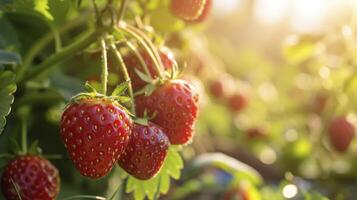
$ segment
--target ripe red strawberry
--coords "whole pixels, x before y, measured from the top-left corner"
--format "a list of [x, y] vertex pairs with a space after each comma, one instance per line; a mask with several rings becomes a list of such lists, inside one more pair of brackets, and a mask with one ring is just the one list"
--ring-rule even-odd
[[237, 200], [235, 199], [244, 200], [249, 200], [251, 199], [249, 195], [249, 192], [248, 191], [241, 188], [233, 188], [235, 189], [231, 189], [224, 194], [224, 198], [222, 199], [227, 200]]
[[225, 94], [224, 89], [224, 85], [223, 80], [217, 79], [219, 80], [216, 80], [210, 83], [209, 88], [209, 89], [211, 93], [214, 97], [219, 99], [223, 97]]
[[181, 80], [171, 80], [158, 88], [149, 96], [140, 95], [135, 99], [137, 114], [142, 117], [146, 109], [149, 116], [155, 115], [152, 121], [163, 128], [169, 139], [171, 144], [185, 144], [189, 142], [193, 135], [193, 130], [194, 124], [198, 115], [198, 106], [199, 95], [192, 85], [185, 81]]
[[147, 125], [134, 124], [131, 138], [129, 144], [124, 152], [121, 156], [118, 162], [121, 167], [130, 174], [138, 179], [142, 180], [146, 180], [151, 178], [158, 173], [162, 166], [166, 156], [170, 144], [168, 138], [159, 126], [149, 122]]
[[247, 137], [251, 139], [265, 139], [267, 137], [267, 133], [263, 130], [259, 128], [249, 128], [246, 132]]
[[193, 20], [193, 22], [198, 23], [205, 21], [211, 12], [213, 4], [213, 0], [206, 0], [206, 3], [203, 10], [201, 14], [197, 19]]
[[234, 112], [238, 112], [245, 108], [247, 106], [248, 102], [246, 98], [246, 97], [239, 93], [237, 93], [235, 94], [230, 97], [229, 97], [228, 101], [230, 109]]
[[[136, 69], [144, 73], [145, 75], [145, 71], [138, 58], [134, 53], [130, 53], [124, 57], [124, 61], [127, 67], [129, 75], [131, 79], [132, 86], [134, 90], [138, 90], [140, 89], [147, 84], [147, 83], [140, 78], [137, 74], [134, 69]], [[165, 70], [168, 70], [173, 68], [176, 62], [173, 54], [169, 49], [165, 47], [161, 47], [158, 51]], [[151, 75], [154, 79], [158, 77], [158, 74], [154, 65], [154, 63], [146, 50], [142, 49], [139, 51], [143, 59], [146, 64], [149, 71]]]
[[347, 150], [353, 138], [354, 138], [355, 132], [354, 126], [345, 118], [347, 117], [337, 117], [330, 122], [329, 131], [329, 136], [330, 142], [335, 149], [340, 152], [343, 152]]
[[63, 113], [61, 121], [61, 137], [64, 144], [71, 159], [82, 175], [92, 178], [100, 178], [106, 175], [112, 168], [124, 150], [128, 143], [131, 132], [132, 122], [129, 116], [121, 106], [115, 102], [107, 99], [91, 98], [85, 98], [70, 104]]
[[207, 2], [207, 0], [171, 0], [171, 4], [170, 7], [173, 14], [177, 17], [183, 20], [189, 21], [193, 21], [199, 18], [203, 11]]
[[[19, 156], [13, 160], [7, 165], [3, 173], [1, 183], [2, 192], [6, 199], [11, 200], [17, 200], [19, 199], [18, 192], [22, 200], [34, 200], [38, 199], [43, 200], [54, 200], [59, 192], [60, 182], [59, 173], [55, 166], [52, 165], [49, 161], [38, 156], [26, 155], [24, 156]], [[17, 187], [18, 193], [15, 192]]]

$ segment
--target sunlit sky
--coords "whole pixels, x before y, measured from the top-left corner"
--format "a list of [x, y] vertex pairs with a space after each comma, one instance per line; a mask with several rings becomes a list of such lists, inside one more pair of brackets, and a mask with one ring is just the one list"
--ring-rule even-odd
[[[328, 25], [328, 21], [335, 16], [343, 14], [346, 9], [354, 9], [357, 13], [357, 0], [257, 0], [254, 9], [254, 14], [257, 20], [261, 23], [271, 25], [279, 23], [283, 21], [288, 21], [290, 24], [293, 30], [298, 31], [313, 32], [318, 31]], [[215, 14], [228, 14], [232, 12], [236, 12], [239, 7], [245, 0], [215, 0]]]

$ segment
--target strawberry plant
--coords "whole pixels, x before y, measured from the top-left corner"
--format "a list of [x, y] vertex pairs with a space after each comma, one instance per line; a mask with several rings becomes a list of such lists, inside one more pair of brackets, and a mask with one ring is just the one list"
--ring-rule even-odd
[[[1, 0], [0, 5], [0, 166], [1, 188], [0, 199], [13, 200], [61, 200], [84, 199], [119, 200], [176, 200], [181, 199], [234, 200], [278, 200], [289, 199], [298, 200], [356, 199], [355, 182], [357, 143], [355, 138], [357, 117], [356, 110], [356, 53], [357, 47], [355, 10], [347, 2], [334, 0], [338, 6], [329, 9], [322, 9], [327, 3], [298, 1], [271, 2], [267, 1], [191, 0]], [[313, 20], [322, 10], [326, 10], [332, 18]], [[279, 22], [273, 21], [285, 14], [276, 13], [284, 8], [287, 16]], [[321, 8], [315, 12], [310, 11], [316, 7]]]

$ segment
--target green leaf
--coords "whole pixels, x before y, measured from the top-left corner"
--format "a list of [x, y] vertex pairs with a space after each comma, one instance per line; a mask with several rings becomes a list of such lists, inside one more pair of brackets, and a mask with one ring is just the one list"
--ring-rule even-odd
[[176, 179], [180, 178], [181, 170], [183, 167], [183, 161], [178, 151], [178, 148], [170, 147], [165, 161], [162, 168], [158, 174], [153, 178], [149, 180], [145, 181], [139, 180], [129, 175], [126, 187], [126, 192], [128, 193], [132, 192], [135, 200], [141, 200], [146, 197], [149, 199], [155, 199], [157, 194], [165, 194], [168, 192], [170, 185], [170, 177]]
[[[19, 40], [18, 35], [15, 29], [8, 19], [3, 15], [0, 14], [0, 49], [7, 50], [19, 50], [20, 44]], [[0, 7], [1, 9], [1, 4]]]
[[29, 150], [28, 150], [31, 155], [38, 155], [39, 151], [38, 153], [38, 145], [39, 141], [37, 140], [35, 140], [30, 146]]
[[11, 52], [0, 50], [0, 65], [4, 65], [6, 64], [13, 65], [17, 65], [21, 63], [21, 58], [19, 54], [12, 52]]
[[114, 90], [111, 95], [112, 96], [117, 96], [121, 95], [128, 89], [130, 82], [131, 81], [127, 81], [125, 82], [124, 82], [118, 85]]
[[131, 98], [126, 96], [118, 96], [114, 98], [121, 103], [124, 103], [132, 101], [131, 100]]
[[316, 192], [312, 192], [310, 193], [306, 193], [305, 196], [305, 200], [330, 200], [326, 197], [325, 197], [322, 195]]
[[135, 73], [141, 78], [139, 79], [141, 79], [146, 82], [151, 83], [152, 81], [152, 79], [147, 75], [143, 73], [139, 70], [136, 68], [134, 68]]
[[11, 109], [11, 107], [10, 107], [14, 100], [14, 96], [12, 95], [16, 90], [15, 78], [15, 74], [13, 72], [9, 71], [3, 71], [1, 72], [0, 73], [0, 135], [3, 130], [5, 126], [6, 122], [6, 116], [10, 113]]
[[53, 17], [49, 11], [48, 0], [18, 0], [16, 1], [12, 1], [12, 3], [4, 3], [0, 4], [0, 8], [4, 9], [6, 11], [13, 11], [29, 13], [36, 14], [43, 16], [49, 20], [53, 20]]
[[85, 90], [90, 93], [97, 93], [96, 89], [87, 81], [85, 84]]
[[38, 11], [40, 13], [46, 17], [47, 19], [52, 20], [53, 20], [53, 18], [50, 12], [49, 11], [48, 0], [35, 0], [34, 3], [34, 10]]

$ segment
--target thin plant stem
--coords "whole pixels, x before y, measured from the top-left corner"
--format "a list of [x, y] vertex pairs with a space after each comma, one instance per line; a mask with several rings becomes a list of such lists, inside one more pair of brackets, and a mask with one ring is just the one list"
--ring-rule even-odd
[[124, 77], [124, 80], [128, 82], [129, 82], [128, 90], [130, 98], [131, 98], [132, 105], [131, 106], [131, 111], [135, 116], [135, 108], [134, 95], [132, 86], [130, 78], [127, 70], [127, 66], [126, 66], [124, 61], [120, 53], [116, 47], [114, 43], [115, 42], [111, 42], [110, 44], [110, 48], [114, 54], [120, 65], [120, 68]]
[[27, 123], [26, 118], [27, 117], [23, 116], [21, 118], [21, 145], [23, 154], [26, 154], [28, 150], [27, 145]]
[[107, 94], [107, 90], [108, 74], [108, 68], [107, 53], [105, 39], [101, 39], [102, 57], [102, 65], [101, 80], [101, 84], [102, 92], [105, 96]]

